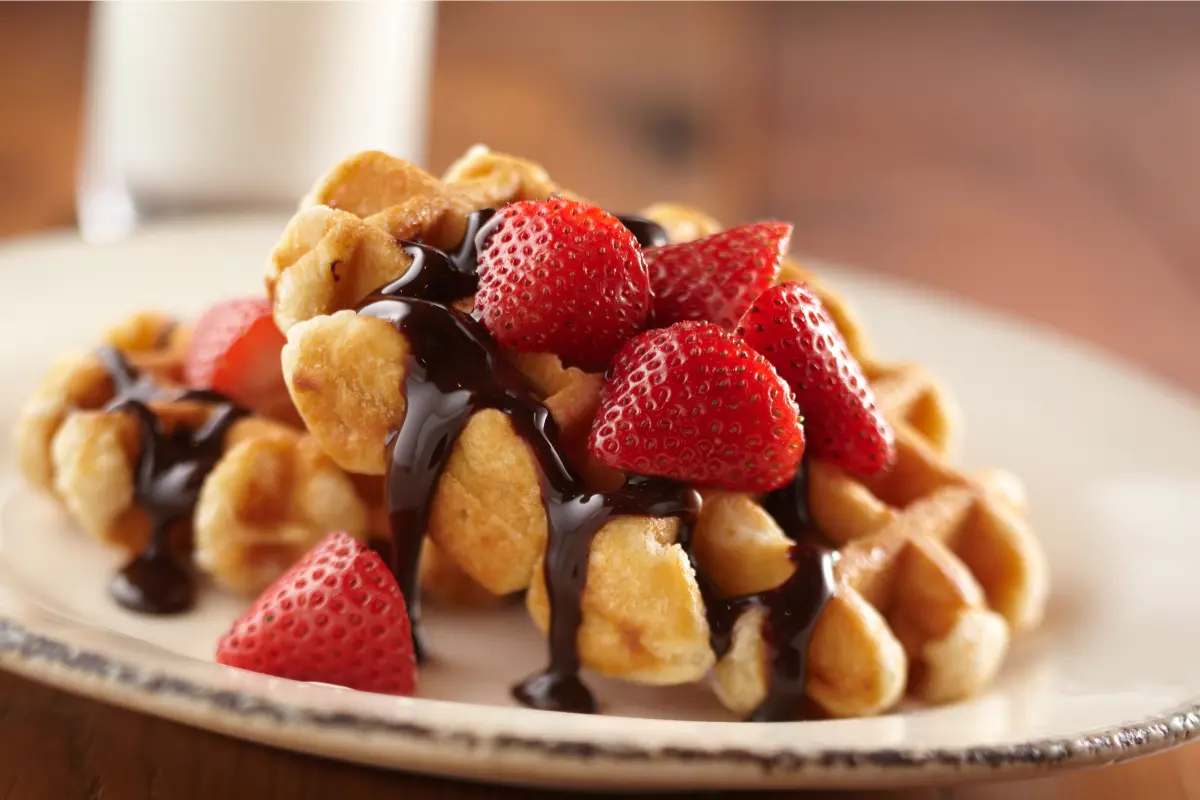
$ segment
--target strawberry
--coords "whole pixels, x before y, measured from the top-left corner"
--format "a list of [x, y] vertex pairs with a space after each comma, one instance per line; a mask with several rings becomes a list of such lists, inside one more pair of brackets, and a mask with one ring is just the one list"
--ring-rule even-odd
[[874, 395], [857, 361], [849, 352], [845, 342], [820, 300], [803, 282], [788, 282], [773, 286], [756, 300], [740, 321], [737, 332], [752, 347], [767, 358], [793, 390], [803, 414], [810, 455], [833, 463], [845, 470], [864, 477], [889, 468], [895, 460], [893, 432], [875, 405]]
[[480, 280], [475, 310], [499, 344], [520, 351], [553, 353], [574, 364], [603, 367], [626, 340], [644, 328], [651, 306], [649, 280], [642, 252], [634, 236], [617, 218], [594, 206], [559, 198], [542, 201], [522, 201], [503, 208], [482, 232], [478, 259]]
[[655, 324], [664, 327], [681, 320], [707, 320], [731, 331], [751, 302], [774, 282], [794, 229], [788, 223], [764, 222], [737, 227], [693, 241], [648, 249], [645, 254], [652, 289]]
[[737, 491], [765, 492], [781, 487], [792, 479], [805, 448], [798, 410], [787, 386], [768, 361], [731, 334], [711, 323], [690, 321], [643, 333], [625, 344], [610, 367], [589, 441], [590, 451], [605, 465], [639, 474], [666, 477], [698, 485]]
[[281, 351], [287, 340], [273, 321], [270, 301], [265, 298], [245, 298], [217, 304], [202, 315], [195, 327], [184, 365], [184, 380], [191, 388], [215, 390], [246, 406], [254, 407], [260, 402], [274, 400], [287, 392], [281, 366]]
[[222, 664], [284, 678], [333, 684], [364, 691], [408, 695], [414, 692], [416, 670], [410, 624], [403, 595], [380, 556], [345, 533], [332, 532], [265, 591], [217, 645], [216, 660]]

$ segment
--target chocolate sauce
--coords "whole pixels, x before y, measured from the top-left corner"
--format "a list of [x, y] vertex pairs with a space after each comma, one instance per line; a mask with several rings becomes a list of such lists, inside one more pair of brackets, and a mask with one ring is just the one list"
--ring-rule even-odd
[[651, 248], [663, 246], [669, 243], [669, 238], [665, 229], [657, 223], [649, 219], [634, 215], [617, 215], [618, 220], [631, 231], [642, 248]]
[[[767, 591], [723, 599], [714, 597], [706, 579], [701, 579], [701, 590], [705, 597], [712, 647], [718, 658], [724, 656], [730, 647], [734, 623], [747, 611], [757, 607], [765, 612], [762, 634], [770, 649], [768, 695], [747, 720], [763, 722], [792, 720], [805, 693], [807, 651], [819, 616], [836, 591], [832, 568], [837, 555], [819, 542], [821, 534], [813, 519], [808, 503], [807, 459], [790, 483], [764, 498], [763, 506], [776, 520], [786, 535], [795, 542], [788, 556], [795, 566], [794, 574], [781, 585]], [[701, 572], [689, 547], [685, 547], [699, 576]]]
[[660, 479], [632, 477], [619, 489], [608, 493], [590, 493], [573, 476], [566, 490], [553, 486], [554, 480], [546, 480], [543, 494], [547, 512], [549, 535], [543, 569], [550, 611], [549, 641], [550, 662], [546, 670], [529, 678], [514, 688], [514, 696], [525, 704], [542, 709], [591, 713], [595, 711], [595, 700], [579, 679], [580, 663], [576, 639], [581, 620], [581, 597], [585, 587], [592, 540], [611, 516], [678, 517], [681, 525], [680, 539], [690, 539], [690, 529], [699, 515], [701, 504], [700, 495], [688, 487]]
[[[421, 243], [403, 243], [403, 249], [412, 259], [412, 266], [402, 277], [380, 289], [377, 293], [393, 296], [406, 296], [436, 298], [438, 302], [449, 303], [456, 299], [473, 295], [478, 285], [478, 278], [474, 271], [461, 271], [452, 258], [443, 251]], [[431, 267], [430, 262], [438, 262], [437, 267]]]
[[474, 294], [478, 286], [477, 266], [478, 260], [478, 245], [487, 238], [493, 228], [492, 221], [496, 214], [495, 209], [485, 209], [468, 214], [464, 237], [459, 249], [452, 254], [419, 242], [402, 242], [402, 247], [414, 261], [405, 275], [375, 292], [391, 297], [412, 297], [445, 304]]
[[763, 722], [786, 721], [794, 718], [797, 706], [805, 695], [807, 652], [820, 615], [834, 593], [833, 552], [809, 542], [797, 542], [789, 555], [796, 569], [791, 578], [774, 589], [756, 596], [756, 602], [767, 612], [762, 631], [764, 639], [771, 649], [767, 696], [747, 720]]
[[[618, 220], [632, 233], [642, 248], [651, 248], [663, 246], [670, 242], [667, 232], [661, 225], [647, 218], [635, 215], [615, 215]], [[468, 231], [463, 243], [462, 250], [474, 245], [472, 251], [477, 252], [483, 249], [482, 244], [503, 221], [492, 216], [498, 212], [494, 209], [487, 209], [475, 214], [488, 214], [484, 220], [485, 224], [480, 227], [472, 228], [468, 219]]]
[[819, 530], [809, 506], [808, 456], [805, 456], [792, 480], [786, 485], [768, 494], [762, 501], [762, 506], [793, 541], [797, 541], [820, 535]]
[[[151, 529], [148, 545], [121, 569], [110, 584], [110, 594], [120, 606], [140, 613], [167, 614], [182, 612], [194, 604], [194, 581], [189, 566], [171, 549], [171, 534], [178, 523], [191, 517], [204, 480], [222, 455], [224, 438], [232, 424], [247, 413], [223, 395], [209, 391], [166, 392], [148, 375], [135, 370], [115, 348], [103, 348], [97, 354], [107, 369], [114, 386], [114, 396], [105, 411], [131, 413], [141, 426], [141, 444], [135, 474], [134, 500], [150, 517]], [[212, 403], [216, 406], [199, 428], [177, 426], [168, 432], [147, 404], [152, 400]]]
[[96, 356], [103, 364], [113, 385], [113, 398], [109, 403], [109, 407], [126, 400], [136, 401], [144, 403], [160, 395], [161, 389], [151, 375], [144, 374], [132, 367], [118, 349], [110, 347], [103, 347], [96, 352]]

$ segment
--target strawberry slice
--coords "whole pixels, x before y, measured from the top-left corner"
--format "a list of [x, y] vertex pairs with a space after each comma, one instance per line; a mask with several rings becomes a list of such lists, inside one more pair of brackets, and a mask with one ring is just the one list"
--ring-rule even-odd
[[804, 452], [804, 438], [797, 407], [786, 384], [767, 360], [729, 333], [711, 323], [690, 321], [643, 333], [624, 345], [609, 370], [598, 413], [589, 438], [589, 449], [606, 466], [639, 474], [666, 477], [698, 485], [734, 491], [767, 492], [789, 483]]
[[415, 687], [416, 670], [410, 624], [401, 590], [379, 555], [345, 533], [331, 532], [300, 561], [268, 588], [217, 645], [216, 661], [226, 665], [293, 680], [328, 683], [371, 692], [411, 695]]
[[480, 280], [475, 309], [491, 334], [502, 345], [518, 351], [553, 353], [576, 365], [603, 367], [626, 340], [644, 328], [651, 306], [649, 281], [641, 249], [633, 234], [617, 218], [593, 206], [560, 198], [543, 201], [524, 201], [508, 205], [498, 213], [484, 230], [478, 258]]
[[649, 249], [645, 253], [654, 300], [655, 325], [664, 327], [682, 320], [707, 320], [731, 331], [753, 300], [769, 287], [776, 279], [793, 230], [791, 225], [778, 222], [762, 222], [738, 227], [693, 241]]
[[753, 303], [740, 322], [737, 332], [748, 344], [767, 358], [791, 387], [802, 411], [810, 456], [831, 462], [847, 471], [865, 477], [889, 468], [896, 458], [892, 430], [875, 405], [873, 393], [858, 362], [851, 356], [842, 336], [818, 297], [802, 282], [787, 282], [771, 287]]
[[184, 366], [184, 380], [191, 388], [215, 390], [248, 407], [275, 400], [287, 392], [281, 366], [281, 351], [287, 340], [273, 321], [271, 303], [265, 298], [248, 298], [229, 301], [211, 307], [196, 323]]

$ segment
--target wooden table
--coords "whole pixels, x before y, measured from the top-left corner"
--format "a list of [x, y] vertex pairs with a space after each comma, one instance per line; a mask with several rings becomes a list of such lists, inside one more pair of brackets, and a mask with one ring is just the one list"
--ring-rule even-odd
[[[477, 139], [542, 159], [562, 181], [614, 206], [628, 208], [662, 196], [690, 200], [734, 221], [769, 214], [795, 221], [797, 247], [814, 255], [901, 274], [1086, 338], [1195, 392], [1200, 385], [1200, 104], [1200, 6], [940, 6], [640, 5], [470, 5], [441, 8], [431, 160], [439, 167]], [[374, 771], [253, 746], [86, 701], [0, 674], [0, 788], [5, 798], [412, 797], [525, 797], [531, 794]], [[86, 10], [84, 6], [0, 4], [0, 235], [69, 224]], [[1130, 764], [1020, 783], [839, 797], [940, 798], [1200, 798], [1200, 745]], [[507, 113], [517, 97], [525, 113]]]

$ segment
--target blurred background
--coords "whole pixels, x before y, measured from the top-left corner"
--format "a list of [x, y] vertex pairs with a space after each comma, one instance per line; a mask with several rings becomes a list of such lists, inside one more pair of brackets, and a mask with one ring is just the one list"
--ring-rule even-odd
[[[794, 252], [908, 277], [1092, 340], [1195, 390], [1200, 388], [1194, 353], [1200, 329], [1200, 4], [802, 4], [744, 3], [439, 3], [433, 10], [428, 74], [410, 61], [362, 60], [346, 79], [314, 84], [299, 113], [335, 132], [394, 103], [390, 116], [412, 114], [428, 164], [436, 173], [476, 141], [541, 162], [558, 181], [613, 209], [636, 209], [661, 198], [693, 203], [730, 223], [773, 215], [795, 223]], [[2, 3], [0, 7], [0, 237], [74, 224], [89, 30], [97, 9], [82, 3]], [[311, 68], [325, 48], [281, 37], [270, 60], [277, 78]], [[292, 127], [258, 130], [262, 159], [269, 159]], [[325, 44], [351, 53], [371, 48], [346, 32], [328, 31]], [[258, 102], [265, 121], [275, 112], [268, 99]], [[407, 33], [398, 50], [422, 47]]]

